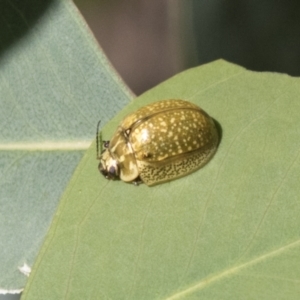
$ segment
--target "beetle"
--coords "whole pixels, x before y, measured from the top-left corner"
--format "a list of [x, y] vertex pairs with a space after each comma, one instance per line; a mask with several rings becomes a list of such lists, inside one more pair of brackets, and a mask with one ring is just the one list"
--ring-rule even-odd
[[[202, 167], [209, 161], [216, 151], [219, 141], [218, 132], [214, 121], [206, 112], [196, 105], [185, 100], [176, 99], [162, 100], [142, 107], [136, 111], [124, 118], [116, 130], [110, 141], [103, 142], [104, 149], [98, 157], [100, 161], [98, 168], [101, 174], [108, 179], [120, 179], [125, 182], [131, 182], [135, 184], [142, 182], [150, 186], [184, 176]], [[99, 134], [97, 129], [97, 154], [98, 152], [98, 138]]]

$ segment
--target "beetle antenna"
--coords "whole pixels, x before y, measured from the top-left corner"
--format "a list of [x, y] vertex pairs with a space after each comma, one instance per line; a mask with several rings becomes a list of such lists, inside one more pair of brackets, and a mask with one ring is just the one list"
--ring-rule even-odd
[[100, 159], [101, 154], [102, 150], [99, 146], [101, 144], [102, 146], [102, 138], [101, 131], [99, 134], [100, 123], [101, 125], [101, 121], [100, 119], [97, 125], [96, 140], [96, 155], [97, 159]]

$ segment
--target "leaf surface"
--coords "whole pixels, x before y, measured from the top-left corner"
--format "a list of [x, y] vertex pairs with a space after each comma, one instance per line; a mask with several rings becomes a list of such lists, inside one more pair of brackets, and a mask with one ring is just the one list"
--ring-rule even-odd
[[75, 168], [94, 137], [98, 120], [102, 120], [103, 124], [127, 103], [132, 95], [113, 71], [73, 4], [68, 1], [29, 1], [5, 0], [0, 3], [0, 92], [1, 96], [0, 123], [0, 211], [0, 293], [20, 291], [28, 278], [19, 271], [25, 264], [31, 267], [47, 231], [56, 208], [59, 199]]
[[150, 188], [144, 185], [138, 187], [118, 181], [108, 181], [99, 174], [95, 157], [95, 144], [88, 150], [75, 172], [62, 198], [51, 228], [37, 260], [22, 299], [174, 299], [298, 299], [300, 292], [300, 230], [299, 174], [300, 154], [300, 83], [299, 79], [277, 74], [252, 72], [223, 61], [217, 61], [181, 73], [149, 91], [130, 104], [103, 128], [103, 139], [110, 139], [117, 125], [125, 115], [144, 105], [160, 99], [180, 98], [195, 102], [218, 121], [222, 129], [222, 139], [216, 155], [204, 168], [186, 177]]

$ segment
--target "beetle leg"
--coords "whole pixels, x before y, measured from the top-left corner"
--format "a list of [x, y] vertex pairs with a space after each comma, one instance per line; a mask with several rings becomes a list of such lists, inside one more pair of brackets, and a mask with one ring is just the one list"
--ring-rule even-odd
[[143, 182], [140, 177], [137, 177], [136, 179], [132, 181], [132, 184], [136, 186], [138, 186], [143, 183]]

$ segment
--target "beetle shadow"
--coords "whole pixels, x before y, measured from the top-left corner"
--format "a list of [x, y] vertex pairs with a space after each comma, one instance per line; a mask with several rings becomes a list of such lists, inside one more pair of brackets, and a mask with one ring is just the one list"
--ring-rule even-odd
[[219, 139], [218, 146], [218, 148], [221, 143], [222, 138], [223, 134], [223, 131], [221, 126], [219, 122], [213, 118], [212, 117], [214, 124], [215, 122], [215, 124], [218, 134]]

